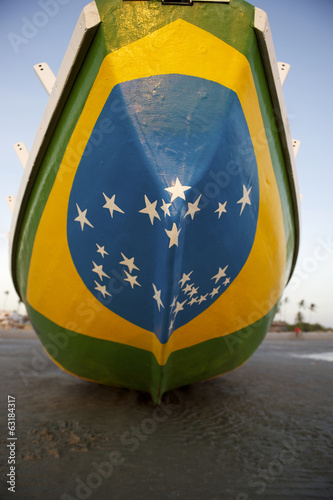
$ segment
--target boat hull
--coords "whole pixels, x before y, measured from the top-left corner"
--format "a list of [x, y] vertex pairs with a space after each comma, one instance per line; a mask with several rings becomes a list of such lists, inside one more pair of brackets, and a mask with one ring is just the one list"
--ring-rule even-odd
[[197, 4], [193, 7], [163, 6], [155, 2], [114, 2], [111, 11], [103, 1], [97, 2], [101, 23], [69, 94], [36, 175], [21, 224], [16, 227], [17, 242], [13, 249], [16, 286], [27, 307], [32, 322], [47, 352], [56, 363], [70, 373], [96, 382], [150, 392], [157, 404], [166, 390], [225, 373], [245, 363], [262, 341], [274, 316], [278, 302], [291, 273], [297, 251], [297, 232], [293, 194], [295, 187], [291, 184], [265, 72], [253, 26], [254, 9], [244, 2], [237, 2], [236, 12], [228, 5]]

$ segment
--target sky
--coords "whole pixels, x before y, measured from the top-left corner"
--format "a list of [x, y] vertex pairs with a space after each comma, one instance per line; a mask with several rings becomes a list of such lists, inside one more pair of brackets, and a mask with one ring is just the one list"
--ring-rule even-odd
[[[302, 142], [296, 161], [302, 202], [301, 245], [295, 272], [283, 295], [284, 300], [279, 318], [293, 323], [302, 299], [307, 307], [302, 311], [306, 321], [319, 322], [326, 326], [333, 326], [333, 164], [331, 151], [333, 134], [332, 118], [333, 114], [332, 83], [333, 79], [333, 0], [258, 0], [253, 4], [267, 12], [270, 23], [277, 59], [290, 64], [291, 69], [283, 88], [292, 136]], [[28, 0], [0, 0], [0, 60], [1, 64], [0, 95], [0, 152], [1, 156], [0, 169], [0, 309], [18, 309], [18, 298], [11, 281], [8, 253], [8, 234], [11, 223], [11, 214], [7, 205], [6, 196], [17, 194], [23, 171], [12, 145], [22, 140], [30, 151], [47, 102], [48, 96], [33, 70], [33, 65], [46, 61], [56, 75], [59, 68], [81, 10], [88, 2], [80, 0]], [[316, 312], [311, 313], [308, 307], [315, 303]]]

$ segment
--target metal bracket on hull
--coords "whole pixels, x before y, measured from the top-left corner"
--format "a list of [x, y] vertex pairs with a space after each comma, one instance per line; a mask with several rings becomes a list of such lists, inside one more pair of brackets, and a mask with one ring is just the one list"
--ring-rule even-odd
[[101, 21], [96, 4], [92, 2], [85, 7], [81, 13], [59, 71], [32, 147], [28, 159], [24, 172], [13, 213], [11, 227], [9, 245], [9, 253], [11, 256], [11, 268], [14, 285], [18, 294], [20, 294], [16, 278], [15, 263], [16, 253], [19, 235], [19, 229], [23, 219], [26, 206], [36, 177], [44, 155], [50, 141], [63, 108], [80, 69], [84, 58], [97, 31]]
[[290, 69], [290, 65], [286, 63], [280, 62], [278, 62], [278, 69], [281, 83], [282, 87], [284, 84]]
[[50, 95], [55, 84], [56, 80], [56, 78], [54, 74], [47, 63], [40, 63], [33, 66], [35, 72], [39, 79], [43, 85], [48, 95]]
[[8, 205], [11, 212], [12, 213], [13, 213], [15, 204], [15, 197], [14, 195], [10, 195], [6, 197], [6, 200]]
[[26, 146], [23, 142], [19, 142], [19, 143], [14, 144], [14, 148], [17, 155], [23, 168], [25, 168], [25, 166], [27, 162], [29, 154], [29, 152]]
[[293, 145], [294, 155], [296, 159], [301, 143], [301, 141], [294, 139], [293, 140]]

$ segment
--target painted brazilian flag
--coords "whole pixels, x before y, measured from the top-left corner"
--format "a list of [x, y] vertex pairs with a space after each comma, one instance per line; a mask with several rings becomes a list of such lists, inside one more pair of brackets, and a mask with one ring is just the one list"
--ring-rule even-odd
[[[244, 363], [263, 339], [290, 271], [294, 247], [292, 208], [279, 136], [271, 127], [274, 117], [258, 47], [252, 26], [254, 9], [244, 2], [237, 1], [232, 5], [196, 4], [192, 7], [164, 6], [156, 2], [114, 2], [112, 10], [103, 1], [97, 2], [102, 22], [80, 70], [40, 169], [31, 198], [32, 218], [26, 219], [21, 243], [29, 256], [18, 268], [18, 278], [33, 323], [45, 347], [55, 362], [69, 372], [97, 382], [149, 391], [157, 402], [165, 390], [226, 372]], [[146, 26], [136, 22], [141, 15], [147, 20]]]

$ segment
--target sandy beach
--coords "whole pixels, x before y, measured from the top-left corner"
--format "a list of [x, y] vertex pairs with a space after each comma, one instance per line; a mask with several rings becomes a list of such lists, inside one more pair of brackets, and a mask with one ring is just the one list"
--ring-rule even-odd
[[[122, 500], [126, 498], [137, 500], [174, 499], [208, 500], [289, 499], [333, 499], [333, 460], [333, 402], [332, 398], [333, 364], [329, 359], [333, 352], [333, 334], [307, 333], [298, 341], [289, 333], [269, 333], [261, 346], [245, 366], [224, 376], [173, 391], [165, 396], [159, 410], [154, 407], [149, 396], [135, 391], [107, 387], [81, 380], [62, 371], [47, 358], [34, 331], [0, 331], [1, 417], [1, 472], [0, 499], [13, 498], [13, 493], [8, 491], [7, 476], [10, 472], [8, 460], [15, 455], [15, 499], [67, 500], [71, 499]], [[7, 425], [8, 395], [15, 399], [15, 441], [10, 437]]]

